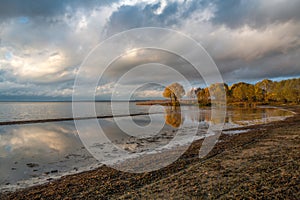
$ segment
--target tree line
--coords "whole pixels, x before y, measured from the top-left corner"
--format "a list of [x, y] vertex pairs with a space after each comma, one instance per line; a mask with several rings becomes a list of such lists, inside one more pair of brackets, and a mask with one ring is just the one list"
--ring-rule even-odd
[[[276, 102], [281, 103], [300, 103], [300, 78], [294, 79], [284, 80], [276, 82], [271, 80], [265, 79], [255, 84], [251, 84], [243, 82], [236, 83], [229, 87], [226, 83], [218, 83], [210, 85], [209, 87], [192, 89], [186, 93], [189, 98], [197, 98], [199, 105], [210, 105], [213, 98], [219, 98], [215, 96], [225, 94], [227, 103], [236, 103], [240, 102], [255, 103], [272, 103]], [[174, 83], [168, 86], [167, 86], [163, 94], [164, 97], [171, 99], [172, 104], [177, 104], [179, 99], [185, 94], [184, 88], [178, 83]], [[209, 94], [212, 93], [213, 95]]]

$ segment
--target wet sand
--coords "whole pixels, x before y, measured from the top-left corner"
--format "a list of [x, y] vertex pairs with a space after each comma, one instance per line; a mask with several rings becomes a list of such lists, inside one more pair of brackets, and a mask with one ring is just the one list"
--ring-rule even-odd
[[[222, 134], [220, 141], [205, 158], [199, 160], [198, 153], [202, 140], [194, 142], [186, 153], [175, 162], [169, 166], [154, 172], [135, 174], [122, 172], [103, 166], [98, 169], [74, 175], [66, 176], [46, 184], [29, 188], [12, 193], [0, 194], [0, 199], [122, 199], [226, 199], [230, 198], [237, 199], [251, 198], [256, 199], [297, 199], [300, 195], [300, 106], [287, 108], [298, 114], [283, 121], [273, 122], [268, 124], [258, 125], [235, 129], [237, 130], [248, 129], [247, 133], [232, 135]], [[136, 161], [143, 164], [146, 160], [141, 160]]]

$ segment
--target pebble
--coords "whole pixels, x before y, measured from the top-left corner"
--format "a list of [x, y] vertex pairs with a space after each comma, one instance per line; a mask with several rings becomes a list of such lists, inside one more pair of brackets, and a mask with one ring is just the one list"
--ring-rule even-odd
[[27, 163], [26, 165], [31, 168], [36, 167], [38, 167], [40, 165], [36, 163]]

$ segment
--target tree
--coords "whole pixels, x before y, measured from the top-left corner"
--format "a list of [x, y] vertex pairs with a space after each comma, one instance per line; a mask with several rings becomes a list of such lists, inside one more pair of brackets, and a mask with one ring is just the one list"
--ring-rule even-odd
[[196, 91], [197, 96], [198, 100], [198, 103], [201, 105], [207, 106], [208, 105], [211, 103], [210, 100], [210, 96], [209, 89], [207, 88], [201, 89], [203, 88], [198, 88]]
[[255, 100], [255, 89], [253, 85], [247, 83], [241, 82], [240, 83], [234, 84], [231, 88], [232, 97], [233, 97], [235, 101], [251, 101]]
[[284, 80], [280, 82], [281, 84], [281, 92], [284, 96], [285, 99], [290, 102], [299, 103], [300, 99], [300, 79], [291, 79], [289, 80]]
[[216, 84], [212, 84], [209, 88], [210, 94], [212, 99], [215, 99], [213, 100], [220, 102], [221, 100], [221, 102], [226, 100], [226, 97], [230, 96], [229, 95], [229, 88], [227, 84], [225, 83], [214, 83]]
[[[265, 79], [259, 82], [254, 85], [242, 82], [234, 84], [230, 87], [224, 83], [217, 83], [205, 88], [192, 89], [188, 92], [187, 96], [193, 99], [194, 93], [198, 100], [199, 105], [209, 106], [213, 103], [219, 103], [219, 101], [225, 100], [225, 93], [229, 104], [230, 103], [239, 102], [250, 102], [248, 103], [257, 102], [262, 102], [269, 103], [273, 102], [292, 103], [300, 104], [300, 78], [295, 79], [283, 80], [278, 82]], [[165, 88], [163, 95], [167, 98], [170, 98], [173, 105], [176, 105], [178, 99], [182, 97], [185, 93], [183, 88], [179, 83], [174, 83]]]
[[264, 99], [264, 90], [256, 84], [257, 85], [254, 85], [255, 100], [255, 101], [262, 102]]
[[262, 94], [265, 102], [266, 102], [270, 100], [272, 95], [272, 90], [274, 83], [273, 85], [273, 81], [266, 79], [265, 79], [262, 81], [257, 83], [255, 86], [262, 89]]
[[163, 95], [165, 98], [169, 98], [171, 99], [171, 103], [174, 105], [178, 103], [178, 101], [181, 97], [185, 95], [185, 91], [182, 85], [178, 83], [172, 83], [172, 84], [166, 87], [163, 93]]

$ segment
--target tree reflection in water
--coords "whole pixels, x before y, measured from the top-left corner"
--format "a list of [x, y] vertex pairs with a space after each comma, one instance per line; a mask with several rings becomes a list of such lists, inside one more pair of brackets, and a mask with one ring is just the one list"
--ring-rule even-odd
[[166, 124], [167, 124], [175, 128], [178, 128], [183, 124], [184, 120], [184, 119], [181, 114], [181, 110], [180, 106], [171, 106], [169, 107], [165, 107], [165, 120]]

